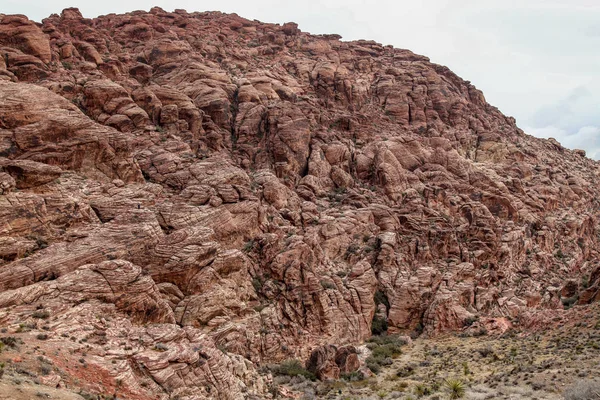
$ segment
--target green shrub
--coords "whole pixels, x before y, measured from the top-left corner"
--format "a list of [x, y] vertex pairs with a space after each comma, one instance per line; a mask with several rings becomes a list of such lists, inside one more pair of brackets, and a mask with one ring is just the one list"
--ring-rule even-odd
[[45, 319], [49, 318], [50, 314], [48, 311], [44, 310], [37, 310], [32, 313], [32, 317], [35, 318], [41, 319]]
[[493, 348], [490, 346], [487, 346], [480, 348], [477, 350], [482, 357], [488, 357], [488, 356], [493, 354], [494, 352]]
[[372, 357], [368, 357], [365, 361], [366, 366], [375, 374], [379, 373], [381, 369], [381, 366], [380, 361]]
[[267, 304], [260, 304], [254, 307], [254, 309], [255, 311], [259, 313], [267, 307]]
[[380, 304], [384, 304], [386, 308], [386, 310], [390, 310], [390, 305], [389, 300], [387, 296], [383, 291], [379, 290], [377, 290], [374, 295], [374, 300], [376, 307]]
[[355, 372], [345, 373], [341, 374], [340, 378], [344, 380], [352, 382], [365, 380], [365, 378], [364, 374], [360, 371], [353, 371]]
[[251, 252], [253, 250], [255, 243], [255, 241], [254, 240], [250, 240], [245, 243], [243, 248], [242, 250], [247, 253]]
[[386, 332], [387, 332], [388, 326], [387, 319], [383, 317], [381, 317], [377, 314], [374, 314], [372, 322], [371, 331], [373, 335], [381, 335]]
[[476, 322], [478, 321], [479, 317], [477, 316], [473, 316], [466, 318], [463, 322], [463, 326], [466, 327], [468, 327], [472, 325]]
[[419, 398], [432, 394], [432, 390], [427, 386], [424, 384], [417, 384], [414, 389], [414, 394]]
[[383, 358], [387, 357], [394, 358], [401, 354], [401, 347], [395, 344], [390, 343], [378, 346], [372, 350], [372, 356], [378, 358]]
[[465, 375], [469, 375], [471, 372], [469, 368], [468, 362], [466, 361], [465, 361], [462, 363], [464, 376]]
[[296, 359], [292, 359], [283, 362], [277, 366], [273, 367], [273, 373], [279, 375], [292, 376], [302, 376], [313, 381], [316, 380], [316, 376], [311, 372], [305, 369], [302, 365], [300, 361]]
[[380, 370], [382, 365], [387, 365], [391, 364], [391, 359], [398, 357], [401, 353], [401, 346], [405, 344], [405, 342], [397, 336], [393, 335], [385, 335], [383, 336], [375, 336], [370, 339], [369, 340], [368, 348], [372, 351], [371, 355], [365, 360], [366, 365], [373, 373], [377, 374]]
[[14, 338], [16, 337], [9, 336], [8, 337], [4, 337], [0, 338], [0, 342], [8, 347], [16, 348], [18, 339]]
[[381, 335], [379, 336], [373, 336], [367, 340], [368, 343], [377, 345], [379, 346], [389, 344], [394, 344], [398, 346], [403, 346], [407, 344], [406, 340], [397, 335]]
[[449, 398], [453, 400], [455, 399], [459, 399], [464, 397], [466, 391], [464, 383], [460, 380], [456, 379], [447, 379], [444, 383], [445, 388], [449, 395]]
[[408, 377], [414, 374], [415, 372], [415, 370], [413, 366], [411, 365], [406, 365], [404, 366], [396, 372], [396, 376], [399, 377], [403, 378]]
[[590, 285], [590, 283], [589, 279], [590, 279], [589, 275], [583, 275], [581, 279], [581, 286], [583, 289], [587, 289]]
[[255, 276], [254, 278], [253, 276], [252, 283], [253, 287], [257, 293], [260, 292], [263, 286], [263, 282], [260, 278]]
[[334, 283], [327, 280], [321, 280], [320, 283], [324, 290], [332, 289], [336, 289], [336, 287]]
[[567, 309], [571, 308], [578, 300], [579, 298], [579, 294], [577, 294], [573, 296], [568, 298], [561, 298], [561, 302], [562, 302], [564, 308]]
[[346, 250], [345, 257], [347, 260], [351, 255], [359, 253], [360, 248], [361, 247], [354, 243], [351, 243]]
[[52, 367], [49, 365], [44, 363], [40, 365], [40, 374], [44, 376], [45, 376], [49, 375], [52, 371]]

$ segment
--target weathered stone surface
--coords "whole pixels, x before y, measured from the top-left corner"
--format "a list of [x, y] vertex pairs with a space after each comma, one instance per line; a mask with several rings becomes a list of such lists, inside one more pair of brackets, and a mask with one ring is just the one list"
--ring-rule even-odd
[[[40, 28], [32, 21], [25, 16], [21, 15], [0, 15], [0, 45], [14, 48], [38, 58], [44, 63], [50, 62], [51, 58], [51, 50], [48, 36], [44, 34]], [[8, 57], [8, 68], [15, 61]]]
[[[572, 304], [584, 305], [600, 299], [600, 268], [598, 264], [599, 165], [580, 151], [567, 150], [556, 141], [531, 138], [490, 104], [473, 85], [420, 55], [368, 41], [341, 42], [336, 35], [312, 36], [293, 24], [265, 24], [218, 12], [192, 13], [155, 9], [86, 20], [77, 9], [67, 9], [36, 24], [21, 16], [0, 15], [0, 150], [0, 320], [16, 331], [24, 313], [41, 303], [53, 314], [47, 330], [53, 342], [76, 346], [61, 335], [83, 339], [87, 329], [102, 332], [93, 344], [94, 365], [104, 387], [116, 387], [117, 379], [124, 383], [126, 398], [240, 398], [267, 395], [267, 382], [257, 374], [257, 365], [295, 358], [309, 361], [310, 368], [323, 379], [363, 369], [364, 354], [354, 347], [370, 336], [374, 320], [387, 333], [434, 335], [449, 331], [503, 333], [519, 320], [522, 326], [542, 326]], [[78, 381], [90, 381], [71, 368]]]
[[5, 159], [0, 161], [0, 168], [9, 174], [15, 182], [15, 186], [19, 189], [24, 189], [39, 186], [52, 181], [59, 177], [62, 173], [61, 168], [38, 162], [26, 160], [11, 160]]
[[360, 368], [361, 364], [359, 360], [357, 349], [353, 346], [346, 346], [339, 348], [331, 345], [327, 345], [316, 348], [311, 354], [307, 364], [307, 369], [312, 372], [320, 379], [324, 380], [340, 378], [340, 374], [346, 374], [354, 372]]

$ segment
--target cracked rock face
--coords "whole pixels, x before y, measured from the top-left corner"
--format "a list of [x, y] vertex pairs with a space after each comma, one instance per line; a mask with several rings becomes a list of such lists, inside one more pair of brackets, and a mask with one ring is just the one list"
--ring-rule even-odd
[[0, 15], [0, 242], [0, 322], [13, 332], [38, 306], [49, 312], [47, 346], [72, 345], [70, 338], [89, 340], [90, 365], [110, 388], [119, 383], [129, 398], [235, 399], [267, 396], [268, 378], [257, 373], [260, 365], [292, 358], [308, 360], [318, 375], [331, 378], [360, 368], [355, 346], [370, 336], [375, 320], [391, 333], [434, 335], [479, 324], [501, 332], [541, 311], [546, 315], [570, 305], [600, 300], [600, 265], [598, 261], [599, 165], [580, 151], [567, 150], [555, 141], [532, 138], [488, 103], [473, 85], [422, 56], [369, 41], [342, 42], [337, 35], [309, 35], [293, 24], [265, 24], [218, 12], [192, 13], [155, 9], [85, 20], [77, 9], [67, 9], [36, 24], [23, 16]]

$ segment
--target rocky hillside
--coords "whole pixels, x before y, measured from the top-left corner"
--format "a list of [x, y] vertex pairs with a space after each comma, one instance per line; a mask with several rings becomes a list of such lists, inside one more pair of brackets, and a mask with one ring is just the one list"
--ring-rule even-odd
[[236, 399], [268, 396], [269, 374], [258, 373], [262, 365], [293, 358], [305, 360], [318, 376], [335, 377], [360, 367], [353, 347], [378, 332], [433, 336], [452, 331], [491, 333], [567, 319], [565, 308], [600, 300], [599, 230], [600, 164], [551, 140], [533, 139], [487, 102], [481, 92], [451, 71], [409, 51], [368, 41], [343, 42], [338, 35], [311, 35], [300, 31], [295, 23], [266, 24], [216, 12], [192, 13], [157, 9], [86, 19], [74, 8], [36, 23], [23, 16], [0, 14], [0, 324], [4, 335], [19, 335], [22, 346], [33, 346], [56, 367], [44, 378], [54, 386], [76, 386], [129, 399]]

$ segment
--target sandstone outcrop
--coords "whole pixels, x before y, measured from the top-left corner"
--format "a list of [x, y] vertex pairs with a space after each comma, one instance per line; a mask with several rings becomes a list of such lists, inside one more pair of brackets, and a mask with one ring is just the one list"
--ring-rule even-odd
[[357, 349], [352, 346], [345, 346], [340, 348], [330, 345], [315, 348], [307, 362], [307, 369], [315, 374], [320, 380], [332, 379], [336, 379], [340, 378], [340, 374], [348, 374], [357, 371], [360, 367], [360, 363]]
[[265, 24], [217, 12], [168, 12], [156, 7], [150, 10], [86, 19], [74, 8], [35, 23], [22, 16], [0, 15], [0, 241], [0, 322], [14, 333], [38, 305], [48, 311], [48, 344], [76, 346], [69, 338], [90, 340], [91, 363], [108, 388], [120, 383], [128, 398], [247, 398], [268, 396], [269, 378], [258, 374], [260, 365], [298, 357], [323, 379], [355, 371], [361, 366], [354, 346], [371, 336], [373, 324], [390, 333], [435, 335], [443, 332], [479, 329], [502, 333], [514, 323], [532, 321], [536, 313], [549, 316], [575, 304], [584, 305], [600, 299], [598, 255], [599, 164], [553, 141], [533, 138], [488, 103], [481, 92], [446, 68], [412, 52], [363, 40], [344, 43], [337, 35], [309, 35], [293, 24]]

